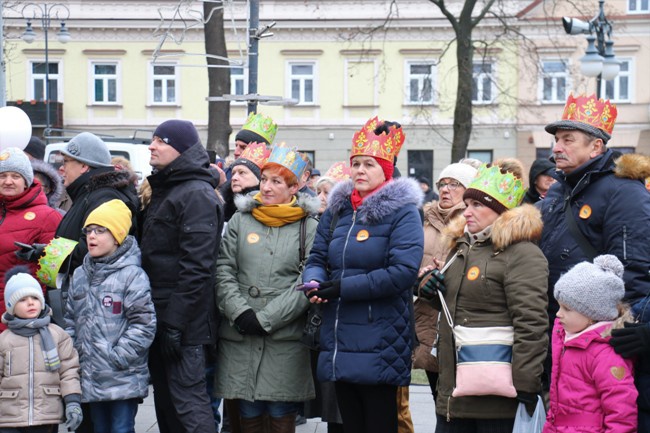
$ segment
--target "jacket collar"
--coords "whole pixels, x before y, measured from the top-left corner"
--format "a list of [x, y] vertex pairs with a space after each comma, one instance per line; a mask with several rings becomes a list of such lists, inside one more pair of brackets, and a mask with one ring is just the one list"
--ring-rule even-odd
[[[414, 179], [406, 178], [397, 178], [387, 184], [379, 190], [365, 199], [363, 203], [357, 210], [357, 219], [363, 224], [373, 224], [378, 222], [385, 217], [394, 213], [406, 205], [412, 204], [420, 208], [423, 202], [424, 195], [418, 184]], [[328, 199], [328, 208], [331, 208], [332, 214], [338, 214], [344, 209], [349, 207], [351, 209], [350, 197], [353, 190], [353, 182], [350, 180], [337, 184], [332, 190]]]

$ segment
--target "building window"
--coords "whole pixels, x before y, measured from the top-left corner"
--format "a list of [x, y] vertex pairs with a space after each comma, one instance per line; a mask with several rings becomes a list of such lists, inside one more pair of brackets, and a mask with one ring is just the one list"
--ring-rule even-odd
[[544, 102], [559, 103], [564, 103], [566, 99], [568, 86], [568, 68], [566, 62], [559, 60], [547, 60], [542, 62], [542, 74], [540, 87], [541, 89], [541, 99]]
[[621, 62], [620, 67], [620, 71], [617, 77], [612, 80], [602, 81], [601, 84], [601, 94], [605, 94], [605, 98], [612, 100], [614, 102], [631, 102], [631, 91], [630, 87], [632, 83], [631, 70], [631, 60], [623, 60], [619, 59]]
[[248, 93], [248, 89], [247, 70], [242, 67], [231, 67], [230, 70], [231, 84], [231, 88], [230, 93], [233, 95], [244, 95]]
[[407, 87], [406, 91], [407, 99], [407, 103], [412, 104], [432, 104], [434, 101], [433, 87], [434, 89], [434, 77], [435, 67], [432, 63], [416, 62], [407, 62]]
[[492, 162], [493, 155], [492, 150], [468, 150], [467, 153], [467, 157], [470, 158], [476, 159], [482, 162], [487, 164]]
[[153, 99], [153, 104], [173, 104], [177, 102], [177, 82], [176, 69], [175, 65], [160, 65], [152, 64], [152, 77]]
[[59, 73], [59, 64], [55, 62], [49, 62], [47, 66], [49, 85], [49, 99], [46, 93], [46, 88], [45, 84], [46, 76], [46, 64], [41, 62], [32, 62], [31, 65], [32, 81], [30, 99], [40, 101], [48, 100], [55, 101], [59, 101], [58, 93]]
[[628, 0], [627, 5], [628, 3], [628, 13], [646, 13], [650, 12], [650, 4], [649, 0]]
[[472, 102], [481, 104], [490, 103], [494, 100], [493, 73], [493, 64], [489, 62], [473, 63], [473, 74], [472, 78], [473, 82], [472, 91]]
[[298, 101], [299, 104], [315, 104], [316, 75], [315, 72], [315, 62], [306, 62], [296, 63], [292, 62], [288, 64], [289, 72], [289, 86], [290, 92], [289, 97]]
[[92, 68], [93, 96], [93, 102], [100, 104], [109, 104], [116, 103], [118, 99], [118, 65], [115, 63], [93, 63]]

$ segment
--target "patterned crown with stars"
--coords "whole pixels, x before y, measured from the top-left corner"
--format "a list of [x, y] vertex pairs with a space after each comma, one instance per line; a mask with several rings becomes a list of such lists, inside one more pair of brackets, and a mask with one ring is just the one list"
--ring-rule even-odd
[[521, 180], [510, 173], [503, 174], [498, 166], [487, 167], [485, 164], [479, 168], [476, 176], [473, 181], [469, 184], [468, 189], [476, 189], [488, 195], [496, 200], [508, 209], [512, 209], [520, 204], [526, 191]]
[[383, 132], [377, 136], [373, 131], [384, 122], [375, 117], [367, 121], [365, 125], [359, 131], [354, 134], [352, 149], [350, 157], [359, 156], [370, 156], [386, 160], [392, 163], [399, 152], [405, 140], [405, 136], [401, 127], [391, 126], [388, 134]]
[[567, 100], [561, 120], [567, 120], [581, 122], [602, 130], [611, 135], [614, 127], [617, 115], [617, 107], [608, 100], [599, 99], [594, 95], [589, 96], [581, 95], [575, 98], [572, 93]]
[[249, 130], [261, 136], [270, 144], [272, 144], [277, 132], [278, 127], [271, 117], [266, 116], [260, 113], [250, 113], [246, 121], [242, 126], [242, 130]]
[[273, 163], [281, 165], [289, 170], [300, 180], [307, 166], [307, 162], [303, 158], [302, 154], [294, 148], [290, 148], [283, 142], [273, 146], [269, 157], [266, 163], [267, 164]]

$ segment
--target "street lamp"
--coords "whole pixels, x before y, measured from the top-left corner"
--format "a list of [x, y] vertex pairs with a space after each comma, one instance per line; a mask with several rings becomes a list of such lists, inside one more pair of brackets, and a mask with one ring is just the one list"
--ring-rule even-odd
[[46, 126], [44, 131], [44, 135], [49, 134], [50, 124], [50, 107], [51, 97], [49, 77], [49, 61], [48, 30], [50, 27], [52, 18], [61, 21], [59, 30], [57, 33], [57, 38], [59, 42], [64, 44], [70, 41], [71, 36], [65, 25], [65, 21], [70, 17], [70, 11], [66, 5], [59, 3], [49, 5], [45, 3], [41, 5], [34, 3], [28, 3], [23, 7], [22, 16], [27, 19], [27, 26], [22, 35], [23, 40], [30, 45], [36, 38], [36, 34], [32, 27], [32, 20], [40, 19], [42, 28], [44, 33], [45, 49], [45, 98]]
[[586, 22], [575, 18], [563, 17], [562, 19], [565, 32], [570, 35], [587, 34], [587, 41], [588, 45], [584, 56], [580, 59], [581, 63], [580, 68], [582, 74], [589, 77], [597, 77], [597, 94], [600, 98], [601, 88], [601, 80], [612, 80], [617, 76], [620, 70], [620, 63], [615, 57], [613, 47], [612, 33], [613, 29], [612, 25], [607, 19], [604, 12], [604, 6], [605, 0], [599, 0], [599, 11], [590, 21]]

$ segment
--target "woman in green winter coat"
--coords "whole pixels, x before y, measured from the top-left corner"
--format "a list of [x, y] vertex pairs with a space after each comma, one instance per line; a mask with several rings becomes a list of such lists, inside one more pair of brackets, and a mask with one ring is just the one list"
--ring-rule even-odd
[[309, 302], [302, 292], [294, 290], [302, 271], [302, 262], [312, 245], [317, 224], [309, 215], [316, 213], [319, 207], [319, 200], [298, 193], [298, 181], [307, 165], [299, 153], [285, 147], [276, 146], [263, 167], [259, 192], [236, 198], [238, 211], [229, 222], [217, 262], [217, 302], [223, 318], [220, 326], [215, 391], [219, 397], [239, 400], [242, 433], [262, 432], [266, 417], [272, 433], [294, 432], [297, 403], [314, 398], [314, 388], [310, 368], [309, 349], [300, 343]]

